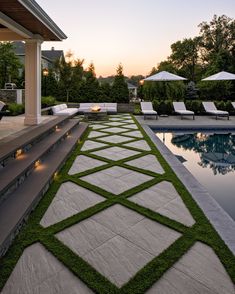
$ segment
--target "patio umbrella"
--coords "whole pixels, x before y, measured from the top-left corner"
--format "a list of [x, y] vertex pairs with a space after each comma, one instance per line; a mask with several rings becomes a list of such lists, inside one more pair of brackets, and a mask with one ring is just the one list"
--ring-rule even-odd
[[[157, 81], [161, 82], [161, 81], [165, 82], [170, 81], [180, 81], [187, 80], [187, 79], [177, 75], [170, 73], [166, 71], [162, 71], [158, 73], [148, 77], [143, 80], [146, 81]], [[166, 94], [166, 85], [164, 82], [164, 91]]]
[[210, 152], [208, 153], [203, 153], [202, 156], [203, 159], [215, 165], [220, 166], [224, 166], [235, 165], [235, 155], [230, 153], [230, 154], [221, 153], [215, 152]]
[[187, 79], [177, 75], [170, 73], [166, 71], [162, 71], [158, 73], [148, 77], [143, 80], [146, 81], [178, 81], [187, 80]]
[[[225, 71], [220, 71], [222, 72], [217, 73], [206, 78], [202, 79], [202, 81], [224, 81], [235, 80], [235, 74], [230, 73]], [[223, 92], [224, 96], [226, 94], [225, 89]]]
[[235, 80], [235, 74], [230, 73], [228, 72], [222, 71], [218, 73], [217, 73], [206, 78], [202, 79], [202, 81], [216, 81], [231, 80]]

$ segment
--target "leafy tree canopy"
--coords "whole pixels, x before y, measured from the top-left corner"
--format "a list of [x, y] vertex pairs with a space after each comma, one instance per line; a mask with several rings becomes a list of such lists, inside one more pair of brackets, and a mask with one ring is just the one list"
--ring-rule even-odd
[[10, 42], [0, 42], [0, 87], [4, 89], [4, 84], [8, 82], [12, 82], [17, 83], [17, 79], [19, 78], [19, 69], [23, 67], [19, 60], [14, 53], [13, 46]]

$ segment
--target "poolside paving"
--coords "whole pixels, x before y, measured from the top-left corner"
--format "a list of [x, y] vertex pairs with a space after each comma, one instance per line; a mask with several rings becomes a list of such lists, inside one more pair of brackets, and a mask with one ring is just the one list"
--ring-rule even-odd
[[57, 234], [58, 238], [76, 253], [80, 255], [100, 272], [120, 288], [125, 283], [141, 268], [152, 259], [159, 254], [179, 237], [180, 234], [168, 228], [150, 220], [120, 205], [115, 205], [82, 222], [68, 229]]
[[[134, 277], [139, 270], [148, 265], [172, 246], [182, 237], [183, 233], [168, 225], [131, 208], [134, 205], [144, 209], [149, 209], [157, 216], [165, 216], [171, 222], [185, 225], [187, 230], [196, 222], [175, 186], [164, 178], [165, 171], [156, 155], [151, 153], [151, 148], [136, 124], [126, 124], [134, 121], [130, 115], [124, 115], [110, 116], [112, 122], [100, 122], [96, 124], [91, 123], [92, 130], [68, 170], [66, 179], [54, 193], [54, 198], [48, 206], [40, 221], [40, 225], [45, 228], [57, 224], [75, 215], [79, 217], [86, 210], [92, 209], [89, 215], [70, 224], [57, 231], [53, 236], [59, 242], [71, 250], [75, 255], [84, 260], [93, 268], [115, 286], [122, 292], [122, 287]], [[199, 242], [195, 242], [193, 246], [178, 260], [172, 263], [167, 271], [144, 293], [179, 294], [185, 293], [196, 294], [217, 294], [222, 293], [235, 294], [235, 289], [231, 280], [218, 257], [210, 247]], [[61, 294], [74, 293], [84, 294], [94, 293], [76, 276], [51, 253], [44, 246], [37, 242], [25, 249], [3, 289], [2, 294], [31, 294], [57, 293]], [[110, 199], [117, 199], [118, 203], [114, 203], [98, 211], [93, 210], [104, 203]], [[100, 188], [106, 193], [97, 192], [96, 187]], [[122, 204], [122, 199], [126, 201], [126, 205]], [[131, 193], [127, 198], [126, 193]], [[99, 167], [98, 171], [93, 169]]]
[[70, 169], [68, 173], [70, 175], [71, 175], [83, 172], [106, 164], [106, 162], [101, 161], [97, 159], [92, 158], [87, 156], [82, 155], [78, 155], [80, 156], [77, 156]]
[[164, 294], [169, 293], [180, 294], [184, 293], [197, 294], [234, 294], [235, 290], [234, 286], [230, 279], [229, 279], [225, 270], [218, 258], [210, 247], [199, 242], [198, 242], [167, 272], [163, 276], [151, 289], [146, 292], [148, 294], [153, 294], [157, 293]]
[[60, 262], [39, 243], [36, 243], [25, 249], [10, 277], [5, 286], [1, 294], [32, 294], [36, 293], [43, 294], [60, 294], [64, 293], [75, 294], [89, 294], [93, 293], [85, 284], [76, 277]]
[[129, 143], [123, 144], [123, 146], [131, 147], [144, 151], [150, 151], [151, 149], [147, 142], [144, 140], [138, 140], [140, 141], [136, 141]]

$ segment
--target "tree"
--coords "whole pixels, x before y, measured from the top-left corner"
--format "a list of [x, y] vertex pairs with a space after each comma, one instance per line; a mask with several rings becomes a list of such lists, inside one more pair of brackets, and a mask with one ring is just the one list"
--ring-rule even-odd
[[121, 64], [119, 64], [116, 70], [116, 74], [114, 80], [111, 90], [111, 97], [113, 101], [121, 103], [129, 103], [129, 94], [128, 87], [123, 74], [123, 68]]
[[199, 55], [200, 37], [195, 37], [194, 39], [188, 38], [190, 39], [185, 39], [182, 41], [178, 41], [175, 43], [171, 44], [172, 53], [169, 58], [177, 69], [180, 72], [190, 80], [195, 82], [196, 76], [196, 70], [197, 66], [199, 63]]
[[58, 81], [56, 79], [55, 72], [51, 69], [49, 69], [48, 74], [49, 75], [44, 75], [42, 69], [42, 73], [41, 80], [42, 80], [41, 85], [42, 90], [41, 92], [42, 96], [56, 96], [57, 92], [58, 85]]
[[189, 99], [194, 100], [198, 99], [198, 91], [196, 87], [194, 82], [192, 81], [190, 82], [189, 82], [186, 88], [186, 99]]
[[205, 63], [208, 64], [208, 69], [207, 73], [213, 73], [224, 70], [227, 71], [233, 71], [235, 68], [234, 61], [235, 63], [235, 41], [234, 43], [235, 35], [235, 20], [232, 19], [224, 15], [220, 16], [215, 15], [210, 23], [205, 22], [199, 23], [200, 31], [200, 49], [202, 58]]
[[98, 102], [100, 98], [100, 92], [99, 83], [97, 79], [96, 80], [95, 68], [93, 63], [91, 63], [88, 68], [84, 73], [84, 78], [80, 89], [81, 97], [82, 101], [87, 102]]
[[0, 42], [0, 87], [4, 89], [4, 84], [8, 82], [13, 82], [17, 83], [17, 79], [19, 78], [19, 69], [22, 68], [22, 65], [17, 57], [14, 53], [12, 44], [8, 42]]
[[83, 75], [83, 60], [75, 59], [71, 56], [71, 51], [69, 51], [66, 55], [67, 61], [66, 59], [58, 60], [57, 61], [55, 65], [55, 70], [59, 80], [58, 82], [58, 86], [57, 97], [59, 100], [66, 101], [74, 101], [78, 100], [79, 95], [78, 93], [82, 83]]

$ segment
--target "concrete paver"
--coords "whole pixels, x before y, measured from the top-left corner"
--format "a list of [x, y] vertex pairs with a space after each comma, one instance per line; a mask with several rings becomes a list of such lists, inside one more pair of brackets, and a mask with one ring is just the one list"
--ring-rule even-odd
[[118, 147], [109, 147], [111, 148], [106, 148], [106, 149], [93, 152], [92, 153], [92, 154], [103, 157], [107, 159], [109, 159], [115, 161], [126, 158], [136, 155], [140, 154], [139, 153], [138, 151], [135, 151], [124, 148]]
[[107, 163], [90, 157], [82, 155], [78, 155], [80, 156], [77, 156], [70, 169], [68, 173], [70, 175], [72, 175], [86, 171], [94, 168], [97, 167], [107, 164]]
[[235, 294], [235, 288], [233, 284], [220, 261], [211, 248], [199, 242], [197, 242], [173, 267], [166, 272], [163, 276], [151, 289], [146, 292], [148, 294], [153, 294], [158, 293], [162, 294], [169, 293], [179, 294], [183, 293], [198, 294]]
[[18, 261], [11, 275], [1, 293], [4, 294], [42, 294], [46, 293], [55, 294], [67, 294], [65, 293], [74, 294], [91, 294], [93, 292], [69, 270], [61, 263], [39, 243], [36, 243], [25, 249], [24, 252]]
[[138, 140], [140, 141], [135, 141], [130, 143], [126, 143], [122, 145], [124, 146], [131, 147], [139, 149], [143, 151], [150, 151], [151, 149], [150, 147], [145, 140]]
[[131, 139], [131, 138], [119, 135], [110, 135], [112, 136], [108, 136], [103, 138], [100, 138], [98, 139], [104, 141], [102, 142], [113, 143], [120, 143], [127, 142], [133, 139]]
[[155, 156], [153, 155], [145, 155], [147, 156], [140, 157], [136, 159], [129, 161], [126, 162], [126, 164], [132, 166], [147, 170], [160, 174], [163, 174], [164, 172], [163, 168], [162, 167]]
[[[107, 191], [117, 195], [132, 188], [152, 179], [152, 177], [133, 171], [129, 170], [125, 168], [115, 166], [86, 176], [80, 178], [83, 180], [93, 185], [99, 186], [101, 188]], [[128, 175], [130, 180], [132, 179], [132, 181], [128, 181], [127, 179]], [[114, 173], [117, 172], [117, 174]]]
[[88, 151], [94, 149], [103, 147], [107, 146], [107, 144], [95, 142], [93, 141], [87, 140], [84, 144], [81, 149], [81, 151]]
[[171, 183], [164, 181], [136, 194], [128, 199], [140, 205], [150, 209], [161, 214], [184, 224], [187, 226], [192, 226], [195, 222], [190, 213], [175, 189]]
[[40, 222], [43, 227], [49, 226], [63, 220], [96, 204], [105, 200], [104, 198], [97, 194], [71, 182], [66, 182], [61, 185], [54, 198]]

